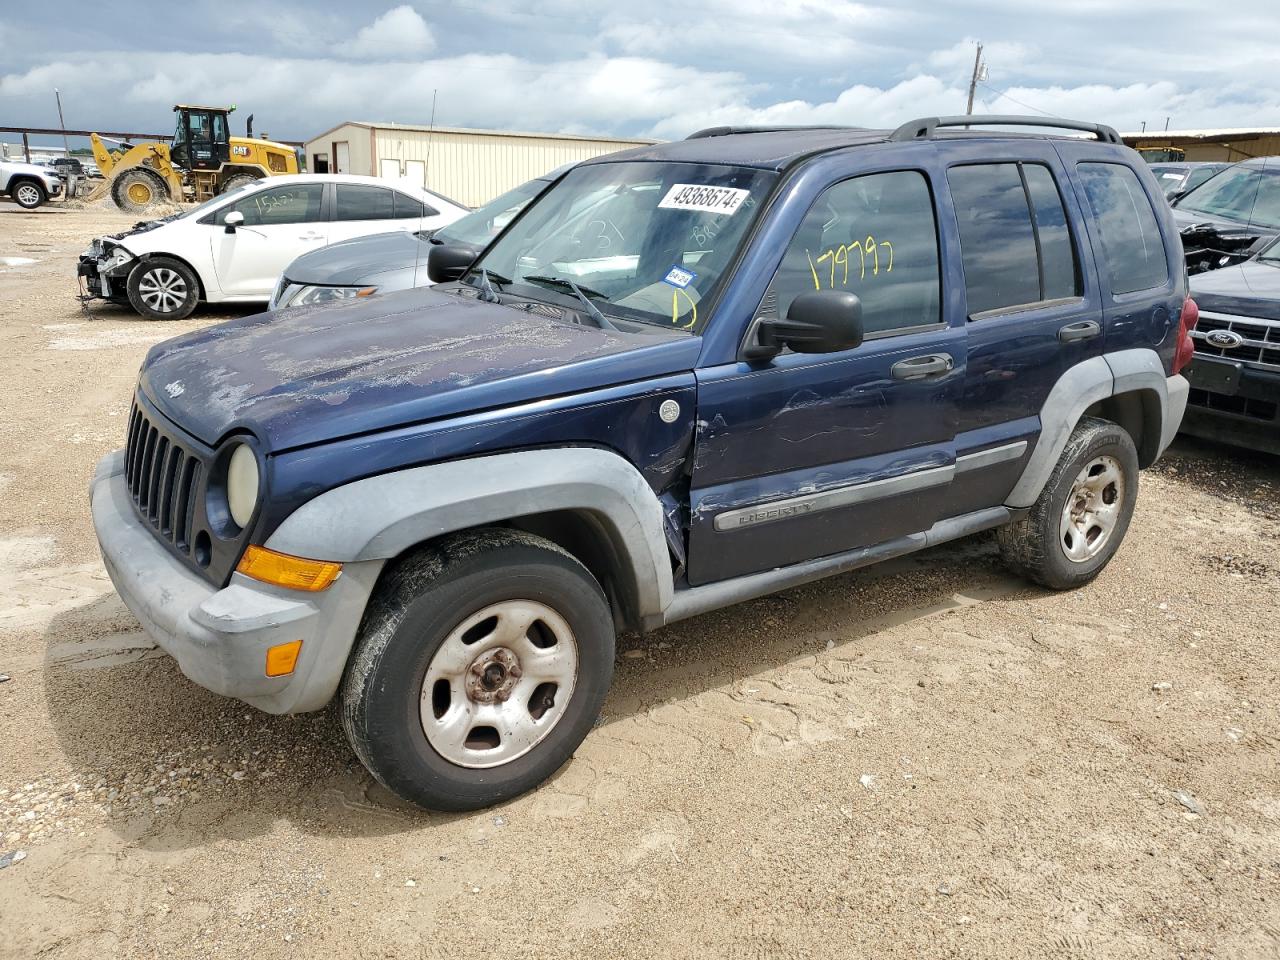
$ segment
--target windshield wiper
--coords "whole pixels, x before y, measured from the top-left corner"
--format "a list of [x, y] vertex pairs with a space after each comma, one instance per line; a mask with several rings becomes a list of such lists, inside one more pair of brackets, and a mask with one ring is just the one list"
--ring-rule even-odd
[[491, 273], [485, 268], [481, 268], [477, 271], [473, 270], [467, 277], [467, 281], [479, 276], [479, 284], [468, 282], [468, 286], [479, 287], [479, 299], [485, 302], [496, 303], [501, 302], [497, 292], [492, 285], [493, 282], [508, 286], [512, 281], [496, 273]]
[[602, 329], [617, 331], [619, 329], [592, 303], [590, 296], [609, 302], [608, 296], [589, 288], [581, 286], [569, 279], [557, 277], [537, 275], [522, 278], [527, 282], [548, 286], [566, 288], [572, 291], [581, 303], [588, 314], [597, 324]]

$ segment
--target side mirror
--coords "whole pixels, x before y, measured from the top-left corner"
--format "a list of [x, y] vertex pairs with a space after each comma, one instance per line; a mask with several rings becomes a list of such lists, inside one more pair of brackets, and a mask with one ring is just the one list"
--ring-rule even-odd
[[749, 347], [745, 354], [750, 358], [774, 357], [784, 346], [798, 353], [818, 354], [838, 352], [855, 348], [862, 343], [864, 336], [861, 301], [855, 294], [845, 291], [826, 290], [805, 293], [797, 296], [789, 307], [786, 319], [761, 321], [757, 329], [758, 344]]
[[232, 234], [236, 233], [236, 228], [244, 223], [244, 216], [242, 212], [234, 210], [226, 214], [223, 220], [225, 233]]
[[433, 243], [428, 255], [427, 266], [428, 277], [434, 283], [444, 283], [459, 280], [475, 259], [479, 251], [470, 245], [461, 244]]

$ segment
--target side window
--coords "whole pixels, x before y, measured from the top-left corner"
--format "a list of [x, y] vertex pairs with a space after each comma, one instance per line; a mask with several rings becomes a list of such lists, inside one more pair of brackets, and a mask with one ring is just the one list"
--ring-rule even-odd
[[1097, 222], [1112, 294], [1122, 294], [1161, 286], [1168, 281], [1168, 268], [1163, 240], [1153, 208], [1136, 175], [1128, 166], [1114, 163], [1087, 162], [1078, 164], [1077, 169], [1091, 209]]
[[391, 219], [393, 215], [393, 199], [391, 190], [379, 187], [344, 184], [337, 184], [336, 210], [334, 219], [340, 221], [355, 221]]
[[762, 311], [784, 318], [793, 300], [802, 293], [825, 289], [850, 290], [862, 300], [865, 331], [869, 334], [939, 323], [941, 318], [938, 241], [933, 199], [924, 175], [913, 170], [859, 176], [828, 188], [809, 211], [792, 240], [762, 304]]
[[1080, 295], [1080, 282], [1075, 250], [1061, 196], [1050, 170], [1041, 164], [1004, 163], [954, 167], [947, 173], [959, 225], [969, 318], [988, 312]]
[[1042, 301], [1076, 297], [1081, 293], [1074, 247], [1062, 199], [1052, 174], [1047, 167], [1036, 164], [1023, 164], [1022, 169], [1030, 200], [1039, 241], [1042, 270]]
[[220, 211], [217, 218], [217, 223], [223, 223], [227, 214], [233, 211], [243, 213], [245, 226], [301, 223], [319, 220], [323, 190], [323, 184], [295, 184], [255, 192]]
[[437, 215], [438, 211], [421, 201], [397, 191], [393, 195], [393, 218], [398, 219], [413, 219]]

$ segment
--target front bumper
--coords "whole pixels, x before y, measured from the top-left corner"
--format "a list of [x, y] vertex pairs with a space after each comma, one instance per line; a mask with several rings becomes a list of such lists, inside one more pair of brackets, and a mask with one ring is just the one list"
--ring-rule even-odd
[[1280, 372], [1245, 365], [1241, 363], [1197, 354], [1190, 369], [1192, 392], [1182, 429], [1184, 433], [1206, 439], [1222, 441], [1269, 453], [1280, 454]]
[[[341, 577], [325, 592], [310, 594], [277, 588], [234, 573], [228, 586], [219, 590], [182, 565], [137, 517], [125, 484], [122, 450], [101, 460], [91, 485], [91, 512], [106, 568], [122, 600], [158, 645], [174, 658], [187, 678], [220, 695], [237, 698], [271, 714], [302, 712], [323, 708], [336, 690], [381, 562], [346, 564]], [[269, 647], [297, 639], [304, 641], [296, 668], [288, 677], [267, 677], [264, 668]]]

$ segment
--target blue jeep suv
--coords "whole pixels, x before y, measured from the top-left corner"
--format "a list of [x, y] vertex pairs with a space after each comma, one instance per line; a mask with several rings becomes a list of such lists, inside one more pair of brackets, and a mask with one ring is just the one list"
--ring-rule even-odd
[[[1055, 590], [1088, 584], [1116, 553], [1133, 513], [1139, 475], [1171, 442], [1184, 412], [1195, 315], [1174, 220], [1145, 164], [1108, 126], [1040, 118], [962, 117], [915, 120], [895, 130], [722, 128], [585, 162], [571, 169], [499, 234], [476, 261], [437, 246], [429, 264], [437, 287], [235, 320], [156, 345], [141, 369], [124, 449], [103, 459], [92, 482], [92, 512], [107, 568], [127, 606], [195, 683], [275, 713], [317, 710], [338, 696], [350, 745], [380, 783], [413, 802], [436, 809], [473, 809], [525, 792], [559, 769], [593, 726], [610, 683], [618, 630], [654, 630], [684, 618], [981, 531], [993, 530], [1010, 565]], [[1072, 136], [972, 129], [970, 125], [1068, 128]]]

